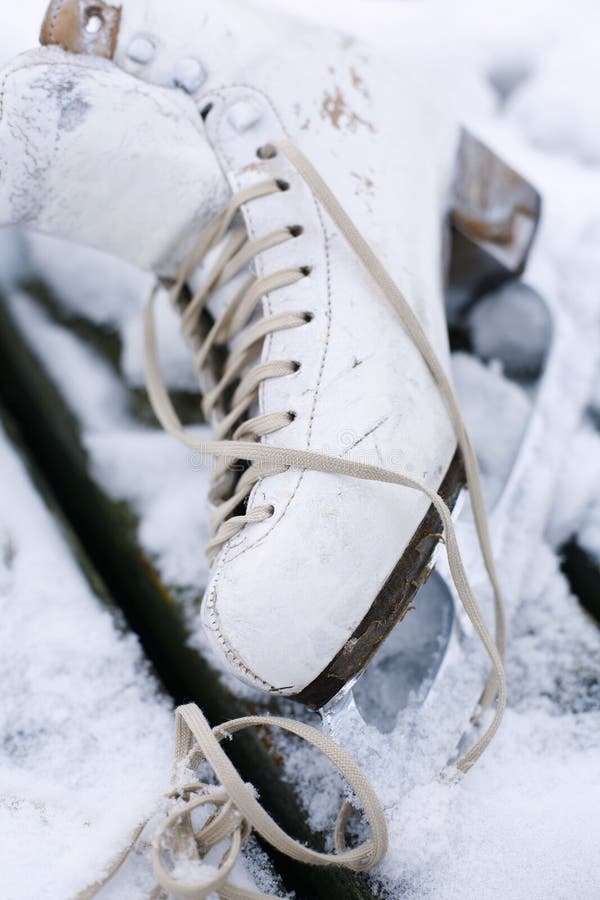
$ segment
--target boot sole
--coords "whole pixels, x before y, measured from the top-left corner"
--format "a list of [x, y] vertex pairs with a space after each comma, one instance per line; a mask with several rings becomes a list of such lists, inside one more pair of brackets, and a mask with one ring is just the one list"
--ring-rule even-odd
[[[432, 504], [416, 531], [407, 548], [375, 599], [369, 611], [332, 661], [313, 682], [292, 698], [314, 709], [322, 708], [363, 670], [386, 637], [413, 607], [413, 601], [420, 587], [427, 581], [433, 570], [431, 559], [439, 541], [442, 528], [441, 519]], [[439, 490], [440, 496], [452, 511], [466, 480], [461, 452], [457, 450]]]

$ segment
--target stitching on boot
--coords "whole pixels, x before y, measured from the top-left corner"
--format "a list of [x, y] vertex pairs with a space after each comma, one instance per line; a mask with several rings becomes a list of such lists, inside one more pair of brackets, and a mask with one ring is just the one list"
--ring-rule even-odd
[[225, 636], [221, 628], [216, 603], [216, 591], [217, 581], [226, 561], [226, 554], [222, 552], [213, 580], [211, 591], [209, 596], [205, 598], [204, 602], [207, 603], [209, 624], [216, 638], [222, 646], [226, 656], [232, 664], [238, 668], [248, 678], [264, 689], [272, 693], [277, 692], [277, 688], [267, 682], [251, 670], [235, 651]]

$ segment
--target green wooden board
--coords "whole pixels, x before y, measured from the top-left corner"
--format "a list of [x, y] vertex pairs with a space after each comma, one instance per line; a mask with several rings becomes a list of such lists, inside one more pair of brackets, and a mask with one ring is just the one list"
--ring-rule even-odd
[[[22, 434], [83, 547], [125, 615], [129, 626], [139, 635], [143, 648], [175, 702], [197, 701], [212, 723], [258, 711], [256, 702], [239, 699], [200, 653], [189, 645], [189, 629], [179, 593], [163, 582], [151, 560], [137, 541], [137, 517], [128, 504], [111, 499], [92, 474], [89, 459], [83, 445], [81, 429], [66, 400], [16, 324], [6, 305], [0, 302], [0, 398], [18, 422]], [[325, 835], [313, 833], [306, 823], [306, 814], [292, 786], [284, 778], [280, 760], [269, 734], [241, 734], [226, 748], [243, 777], [255, 785], [266, 808], [286, 830], [295, 837], [320, 849], [325, 846]], [[367, 877], [336, 869], [303, 867], [272, 851], [271, 856], [287, 887], [296, 891], [298, 897], [334, 900], [362, 900], [373, 896], [373, 885]], [[85, 320], [67, 315], [41, 283], [26, 285], [29, 294], [54, 323], [86, 343], [117, 371], [120, 345], [117, 336]], [[130, 391], [130, 411], [140, 423], [148, 423], [152, 417], [142, 391]], [[177, 401], [189, 413], [198, 408], [194, 398], [181, 394]], [[278, 712], [280, 708], [266, 697], [262, 709]]]

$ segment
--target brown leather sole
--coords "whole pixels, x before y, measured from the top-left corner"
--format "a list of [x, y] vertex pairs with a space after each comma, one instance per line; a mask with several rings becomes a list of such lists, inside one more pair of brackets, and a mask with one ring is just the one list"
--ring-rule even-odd
[[[314, 709], [319, 709], [329, 702], [351, 680], [362, 671], [389, 633], [411, 610], [414, 597], [433, 571], [431, 557], [438, 543], [442, 525], [438, 514], [432, 505], [416, 531], [409, 545], [377, 596], [368, 612], [344, 646], [324, 671], [310, 685], [292, 698]], [[439, 490], [440, 495], [451, 510], [454, 506], [459, 494], [466, 482], [461, 452], [457, 450]]]

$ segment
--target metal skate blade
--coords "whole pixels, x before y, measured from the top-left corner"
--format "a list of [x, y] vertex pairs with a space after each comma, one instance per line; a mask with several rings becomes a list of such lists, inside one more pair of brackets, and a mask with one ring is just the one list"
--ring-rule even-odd
[[391, 633], [375, 655], [364, 673], [346, 686], [321, 712], [326, 730], [335, 730], [336, 717], [352, 718], [375, 727], [382, 735], [393, 731], [400, 712], [408, 707], [417, 708], [423, 705], [441, 668], [450, 643], [455, 618], [453, 597], [444, 580], [435, 572], [417, 594], [413, 610]]
[[421, 705], [425, 700], [441, 666], [449, 644], [454, 618], [454, 604], [451, 594], [443, 580], [434, 573], [416, 596], [413, 610], [392, 632], [354, 688], [353, 693], [357, 707], [365, 722], [376, 727], [383, 733], [392, 732], [400, 711], [410, 705]]

